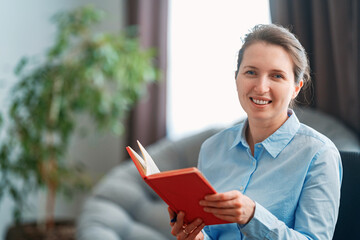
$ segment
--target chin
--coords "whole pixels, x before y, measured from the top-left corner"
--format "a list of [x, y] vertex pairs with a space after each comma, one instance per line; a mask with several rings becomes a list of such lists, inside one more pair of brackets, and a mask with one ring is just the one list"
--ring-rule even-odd
[[274, 114], [274, 111], [273, 111], [269, 109], [265, 110], [266, 109], [262, 110], [255, 110], [246, 111], [249, 118], [257, 119], [261, 119], [265, 120], [273, 118], [279, 114]]

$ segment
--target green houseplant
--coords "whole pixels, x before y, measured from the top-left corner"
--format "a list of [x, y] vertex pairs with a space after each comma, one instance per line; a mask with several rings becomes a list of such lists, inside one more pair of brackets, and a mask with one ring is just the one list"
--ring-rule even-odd
[[84, 180], [77, 167], [68, 163], [64, 157], [68, 147], [70, 138], [75, 128], [80, 123], [76, 120], [79, 115], [89, 115], [98, 129], [109, 129], [116, 134], [121, 134], [123, 129], [121, 122], [129, 109], [145, 91], [146, 84], [157, 79], [159, 71], [153, 64], [154, 50], [145, 50], [140, 47], [138, 39], [133, 34], [126, 32], [118, 34], [95, 33], [90, 29], [103, 19], [105, 13], [91, 6], [85, 6], [70, 12], [64, 12], [56, 14], [53, 19], [57, 27], [57, 34], [53, 45], [41, 60], [30, 60], [24, 57], [16, 67], [15, 72], [19, 79], [12, 92], [8, 114], [0, 117], [3, 126], [0, 147], [0, 199], [5, 193], [9, 193], [15, 203], [14, 215], [16, 222], [20, 223], [25, 204], [27, 193], [44, 187], [47, 191], [46, 224], [48, 230], [54, 225], [53, 216], [56, 192], [63, 191], [77, 190], [84, 187]]

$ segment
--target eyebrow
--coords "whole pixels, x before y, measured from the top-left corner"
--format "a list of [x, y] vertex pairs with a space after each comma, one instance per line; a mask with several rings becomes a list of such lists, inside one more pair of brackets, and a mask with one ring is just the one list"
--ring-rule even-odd
[[[282, 70], [278, 69], [272, 69], [269, 71], [274, 72], [276, 72], [286, 74], [286, 72]], [[244, 66], [244, 68], [249, 68], [258, 70], [259, 68], [256, 67], [251, 65], [246, 65], [248, 66]]]
[[276, 69], [272, 69], [274, 70], [270, 70], [273, 72], [282, 74], [287, 77], [288, 76], [287, 72], [280, 70]]
[[270, 71], [277, 72], [278, 72], [286, 74], [286, 72], [282, 70], [277, 69], [273, 69]]
[[258, 69], [258, 68], [254, 66], [248, 65], [249, 66], [244, 66], [244, 68], [247, 68]]

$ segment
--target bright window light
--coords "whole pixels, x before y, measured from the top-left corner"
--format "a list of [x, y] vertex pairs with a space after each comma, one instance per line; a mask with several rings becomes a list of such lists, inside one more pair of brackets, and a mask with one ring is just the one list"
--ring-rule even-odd
[[228, 0], [224, 1], [214, 0], [172, 0], [169, 7], [169, 44], [168, 85], [167, 127], [169, 139], [177, 139], [196, 132], [215, 127], [225, 127], [235, 123], [246, 116], [238, 100], [234, 76], [237, 58], [237, 53], [242, 44], [241, 38], [255, 25], [270, 23], [270, 14], [268, 0], [255, 0], [251, 1], [239, 0]]

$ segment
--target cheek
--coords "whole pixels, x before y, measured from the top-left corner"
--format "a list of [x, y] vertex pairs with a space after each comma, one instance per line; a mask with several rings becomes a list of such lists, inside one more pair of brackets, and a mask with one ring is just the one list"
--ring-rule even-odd
[[293, 92], [289, 85], [287, 84], [276, 82], [272, 82], [272, 84], [268, 87], [270, 88], [269, 93], [274, 103], [275, 102], [282, 103], [288, 101], [291, 97]]
[[246, 90], [244, 85], [243, 82], [241, 82], [237, 81], [236, 84], [237, 90], [238, 100], [239, 100], [241, 105], [243, 105], [244, 99], [245, 97], [246, 99]]
[[289, 97], [291, 101], [293, 99], [297, 96], [296, 91], [296, 86], [294, 85], [292, 85], [290, 86], [288, 92], [289, 90]]
[[246, 83], [247, 82], [242, 79], [237, 79], [236, 81], [236, 85], [237, 91], [239, 96], [243, 94], [246, 90], [247, 88]]
[[286, 86], [288, 87], [284, 87], [280, 89], [279, 90], [277, 96], [283, 96], [284, 100], [285, 101], [289, 103], [290, 103], [292, 99], [296, 96], [295, 91], [293, 86]]
[[249, 88], [249, 84], [245, 83], [247, 82], [243, 80], [242, 81], [238, 79], [236, 82], [237, 91], [238, 97], [239, 102], [242, 108], [246, 111], [248, 102], [247, 103]]

